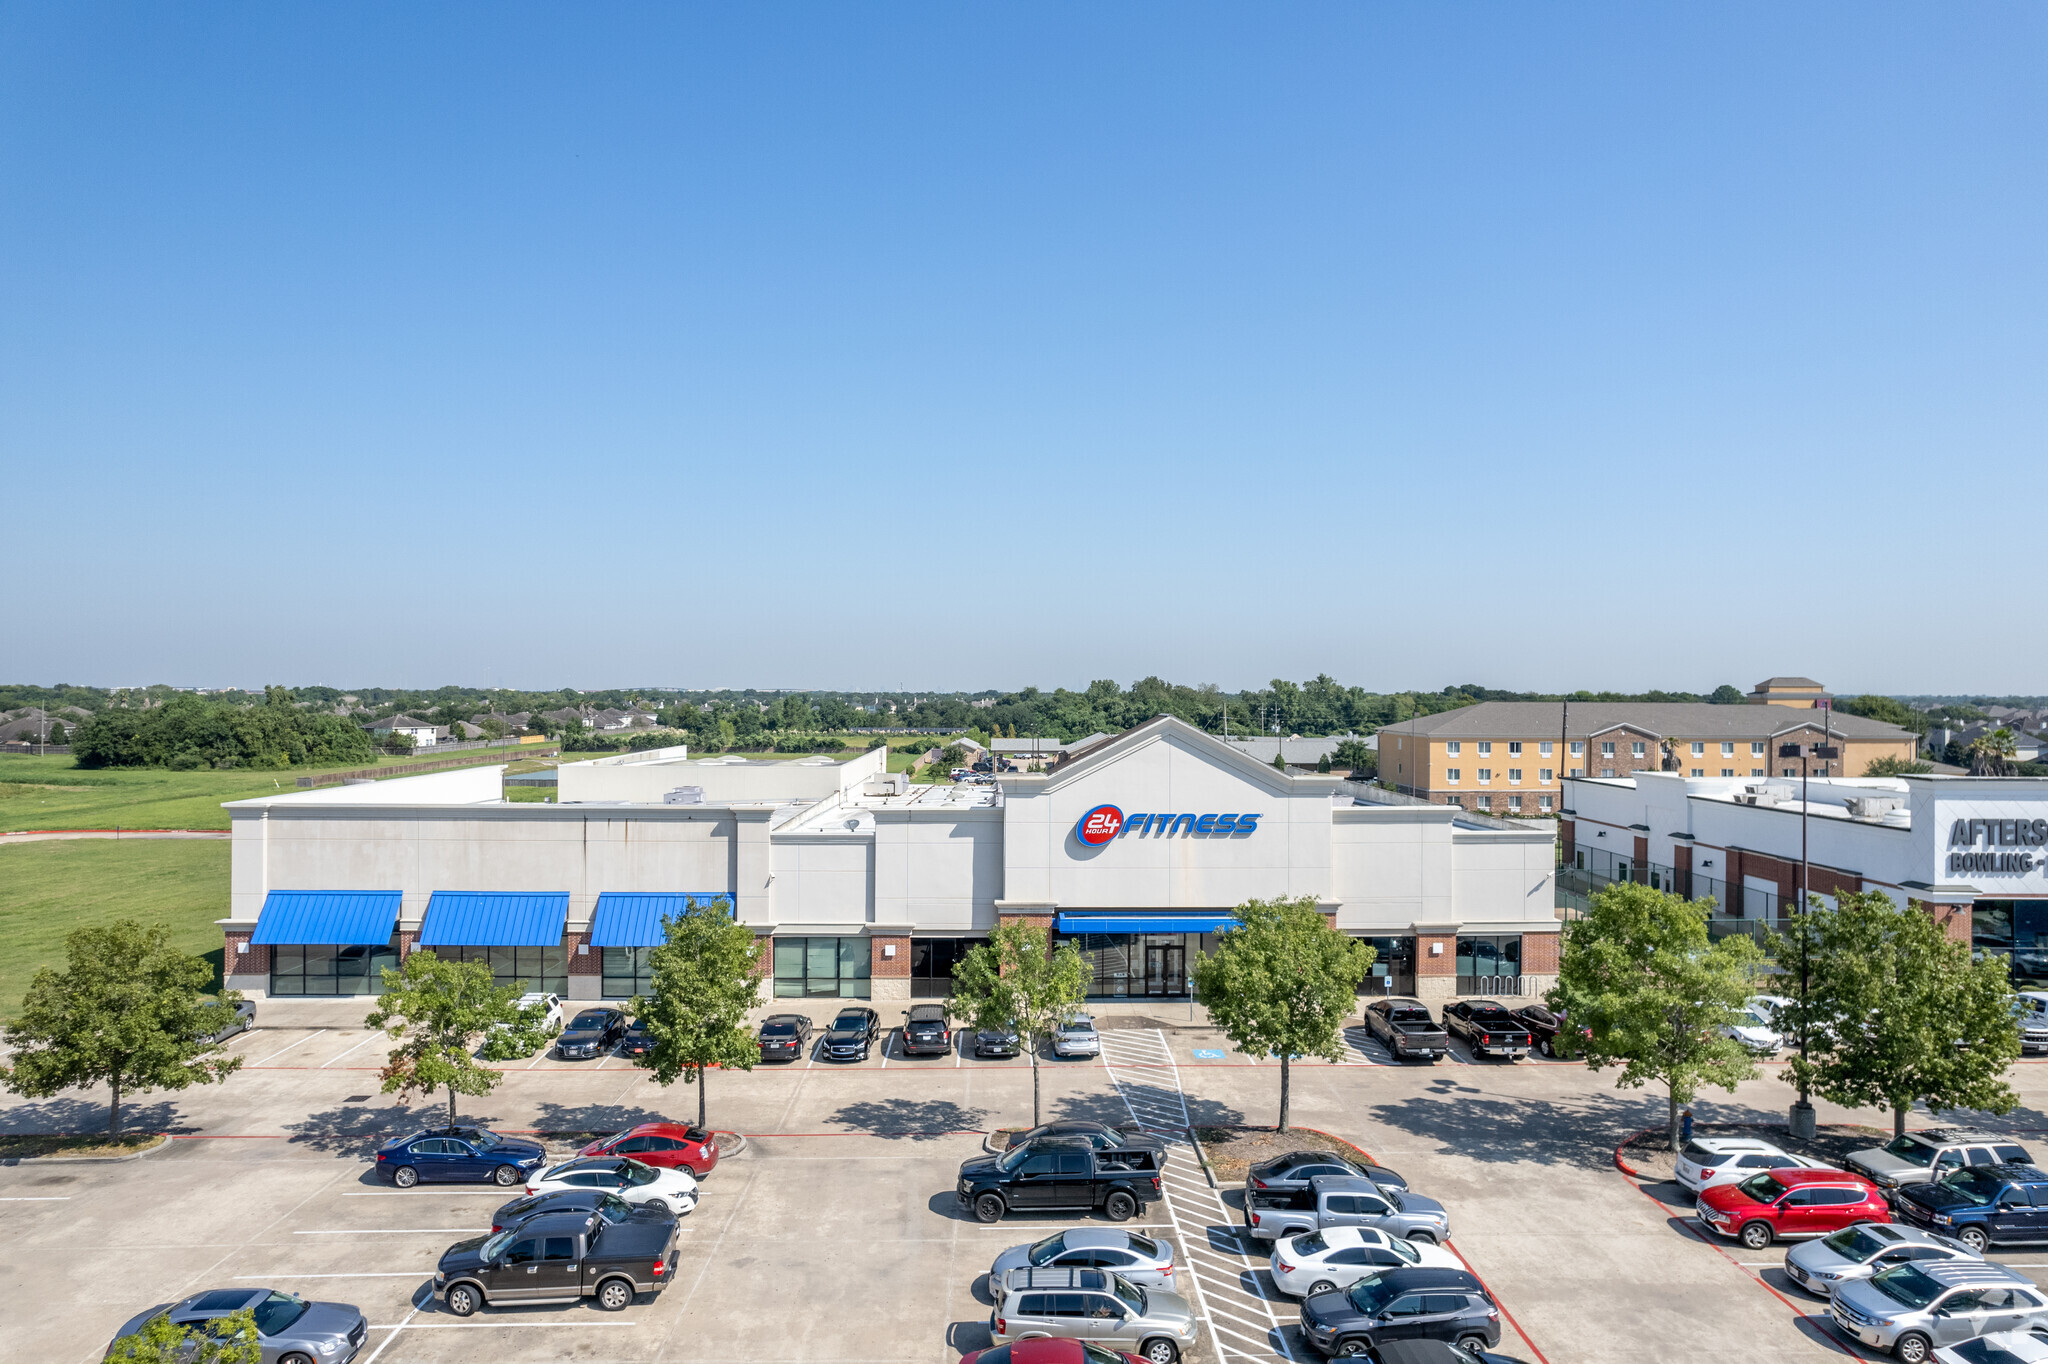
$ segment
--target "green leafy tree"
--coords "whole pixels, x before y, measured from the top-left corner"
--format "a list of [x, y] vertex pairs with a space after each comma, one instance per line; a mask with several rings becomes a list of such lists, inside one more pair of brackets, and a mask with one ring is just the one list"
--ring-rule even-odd
[[1891, 697], [1873, 694], [1864, 694], [1852, 698], [1836, 700], [1834, 708], [1838, 711], [1873, 719], [1918, 733], [1925, 733], [1929, 719], [1926, 713], [1914, 709]]
[[1621, 1066], [1616, 1087], [1637, 1088], [1655, 1082], [1668, 1089], [1667, 1141], [1672, 1151], [1678, 1148], [1679, 1112], [1705, 1084], [1729, 1090], [1757, 1073], [1757, 1065], [1741, 1043], [1721, 1031], [1739, 1021], [1762, 957], [1747, 936], [1732, 936], [1713, 943], [1706, 927], [1713, 900], [1688, 901], [1637, 882], [1609, 885], [1594, 896], [1587, 916], [1566, 925], [1558, 981], [1545, 1000], [1550, 1008], [1567, 1012], [1572, 1026], [1590, 1030], [1583, 1049], [1590, 1069]]
[[1717, 686], [1707, 699], [1710, 704], [1744, 704], [1745, 694], [1732, 684], [1722, 684]]
[[1363, 777], [1368, 779], [1377, 773], [1377, 753], [1362, 739], [1349, 739], [1339, 742], [1331, 757], [1332, 768], [1344, 768], [1352, 771], [1355, 777]]
[[1235, 909], [1240, 923], [1221, 934], [1216, 950], [1196, 963], [1193, 973], [1198, 996], [1207, 1007], [1211, 1019], [1240, 1049], [1252, 1055], [1271, 1054], [1280, 1057], [1279, 1131], [1289, 1131], [1292, 1060], [1313, 1055], [1334, 1062], [1343, 1058], [1342, 1022], [1357, 1006], [1357, 989], [1377, 957], [1373, 948], [1333, 929], [1312, 896], [1248, 901]]
[[401, 1099], [445, 1089], [449, 1123], [455, 1123], [457, 1094], [479, 1097], [490, 1094], [503, 1078], [497, 1071], [479, 1064], [472, 1054], [477, 1038], [497, 1023], [515, 1027], [522, 1023], [518, 985], [497, 986], [487, 962], [443, 960], [430, 950], [417, 950], [408, 955], [399, 968], [383, 968], [384, 992], [364, 1023], [398, 1041], [382, 1072], [382, 1092], [399, 1094]]
[[1040, 1052], [1062, 1022], [1071, 1017], [1085, 1000], [1089, 969], [1077, 946], [1069, 941], [1051, 949], [1047, 929], [1013, 920], [996, 927], [987, 942], [971, 949], [953, 969], [953, 994], [947, 1004], [949, 1014], [974, 1029], [1014, 1030], [1031, 1057], [1033, 1085], [1033, 1127], [1041, 1122]]
[[65, 727], [61, 721], [53, 721], [48, 732], [47, 743], [51, 745], [64, 745], [68, 743], [68, 737]]
[[1974, 776], [2010, 776], [2015, 774], [2016, 754], [2016, 740], [2010, 728], [2000, 727], [1972, 742], [1968, 749], [1970, 773]]
[[206, 994], [215, 979], [211, 963], [172, 948], [167, 927], [124, 920], [108, 925], [76, 929], [66, 937], [67, 962], [62, 970], [46, 966], [37, 971], [24, 998], [20, 1017], [4, 1029], [12, 1063], [0, 1068], [0, 1084], [25, 1097], [47, 1098], [69, 1089], [105, 1084], [110, 1092], [108, 1136], [116, 1141], [121, 1136], [121, 1107], [125, 1095], [218, 1082], [241, 1067], [241, 1059], [223, 1055], [208, 1038], [232, 1025], [239, 992], [227, 991], [218, 1000]]
[[1932, 772], [1933, 768], [1929, 762], [1901, 758], [1891, 755], [1885, 755], [1869, 761], [1863, 775], [1867, 777], [1889, 777], [1913, 774], [1924, 774]]
[[1880, 892], [1843, 893], [1832, 911], [1819, 905], [1792, 919], [1772, 947], [1777, 960], [1796, 972], [1804, 948], [1807, 987], [1779, 1014], [1784, 1031], [1807, 1038], [1806, 1056], [1792, 1058], [1787, 1075], [1796, 1084], [1844, 1106], [1889, 1108], [1896, 1134], [1904, 1134], [1906, 1115], [1917, 1100], [1933, 1110], [1967, 1108], [2002, 1114], [2013, 1110], [2018, 1096], [2004, 1080], [2005, 1069], [2021, 1052], [2012, 1019], [2013, 991], [2003, 955], [1973, 962], [1969, 943], [1951, 939], [1931, 915], [1916, 907], [1900, 908]]
[[700, 1128], [709, 1122], [705, 1072], [710, 1067], [751, 1071], [759, 1056], [759, 1045], [746, 1024], [746, 1015], [759, 1001], [759, 969], [767, 943], [733, 917], [730, 900], [720, 897], [707, 902], [692, 902], [683, 914], [664, 919], [665, 942], [650, 951], [651, 995], [633, 1000], [634, 1015], [645, 1025], [652, 1041], [648, 1062], [658, 1083], [667, 1086], [679, 1078], [698, 1087]]
[[262, 1351], [252, 1309], [248, 1308], [191, 1327], [172, 1322], [167, 1312], [156, 1313], [136, 1331], [116, 1339], [102, 1364], [261, 1364]]

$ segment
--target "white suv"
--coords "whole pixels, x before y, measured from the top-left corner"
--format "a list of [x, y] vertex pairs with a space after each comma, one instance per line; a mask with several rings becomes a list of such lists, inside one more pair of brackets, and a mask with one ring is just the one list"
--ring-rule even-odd
[[1063, 1023], [1054, 1032], [1053, 1049], [1057, 1057], [1080, 1057], [1100, 1055], [1100, 1040], [1092, 1016], [1079, 1013]]
[[1701, 1137], [1687, 1142], [1676, 1163], [1677, 1180], [1688, 1190], [1695, 1193], [1724, 1184], [1740, 1182], [1760, 1171], [1777, 1168], [1831, 1168], [1818, 1161], [1790, 1154], [1762, 1140], [1744, 1138]]

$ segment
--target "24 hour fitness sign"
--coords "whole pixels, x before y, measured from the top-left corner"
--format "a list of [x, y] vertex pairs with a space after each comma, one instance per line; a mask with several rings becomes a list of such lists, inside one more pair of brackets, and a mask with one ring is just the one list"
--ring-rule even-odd
[[1249, 834], [1255, 832], [1261, 813], [1239, 814], [1168, 814], [1146, 813], [1127, 816], [1117, 806], [1106, 804], [1094, 807], [1082, 815], [1075, 827], [1075, 838], [1089, 846], [1103, 845], [1124, 834], [1143, 834], [1150, 830], [1154, 835], [1169, 836], [1177, 833], [1202, 834]]
[[[1951, 873], [2027, 874], [2048, 863], [2043, 854], [2024, 850], [2048, 847], [2048, 819], [1993, 819], [1971, 818], [1953, 820], [1948, 842], [1947, 871]], [[1975, 851], [1980, 842], [1988, 851]], [[1996, 851], [2010, 848], [2022, 851]]]

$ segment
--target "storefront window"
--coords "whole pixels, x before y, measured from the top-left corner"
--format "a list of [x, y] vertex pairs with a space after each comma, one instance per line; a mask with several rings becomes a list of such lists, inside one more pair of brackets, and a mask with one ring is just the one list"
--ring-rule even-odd
[[495, 984], [501, 987], [516, 985], [524, 992], [546, 992], [564, 996], [567, 992], [567, 950], [561, 946], [537, 947], [438, 946], [427, 949], [446, 961], [486, 961], [491, 967]]
[[1096, 934], [1068, 935], [1063, 939], [1078, 945], [1090, 971], [1089, 996], [1099, 998], [1158, 997], [1186, 997], [1192, 989], [1192, 968], [1199, 955], [1215, 949], [1217, 934], [1156, 933], [1152, 934]]
[[777, 937], [773, 940], [775, 996], [783, 998], [871, 998], [871, 966], [869, 942], [865, 937]]
[[1359, 986], [1359, 993], [1373, 996], [1412, 995], [1415, 989], [1414, 978], [1415, 940], [1412, 936], [1362, 936], [1359, 940], [1375, 949], [1376, 960]]
[[1521, 935], [1475, 935], [1458, 937], [1456, 941], [1456, 962], [1457, 992], [1462, 995], [1481, 994], [1520, 994]]
[[986, 938], [921, 938], [913, 940], [910, 946], [911, 962], [910, 994], [914, 998], [946, 998], [952, 994], [952, 970], [975, 947], [987, 943]]
[[603, 947], [601, 993], [604, 998], [622, 999], [652, 994], [650, 963], [652, 947]]
[[274, 996], [321, 996], [382, 994], [382, 968], [399, 966], [395, 937], [391, 943], [374, 946], [346, 945], [280, 945], [271, 947], [271, 971], [269, 993]]
[[2048, 988], [2048, 900], [1977, 900], [1972, 909], [1972, 948], [1975, 956], [2002, 955], [2009, 956], [2009, 974], [2014, 987], [2028, 989]]

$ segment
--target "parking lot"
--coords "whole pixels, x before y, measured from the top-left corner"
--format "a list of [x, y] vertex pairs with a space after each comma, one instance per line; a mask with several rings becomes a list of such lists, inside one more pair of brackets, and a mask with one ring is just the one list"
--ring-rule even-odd
[[[683, 1222], [680, 1272], [670, 1288], [615, 1315], [576, 1305], [493, 1308], [463, 1321], [437, 1309], [425, 1287], [444, 1247], [484, 1228], [503, 1191], [465, 1186], [393, 1190], [376, 1182], [366, 1158], [380, 1139], [429, 1121], [433, 1105], [403, 1109], [375, 1091], [379, 1046], [360, 1027], [360, 1003], [265, 1004], [260, 1028], [230, 1044], [248, 1065], [225, 1085], [136, 1101], [129, 1122], [173, 1131], [176, 1139], [139, 1161], [0, 1167], [0, 1223], [8, 1231], [7, 1294], [0, 1321], [10, 1358], [91, 1360], [133, 1312], [204, 1288], [262, 1284], [363, 1306], [374, 1329], [361, 1360], [392, 1364], [415, 1360], [950, 1361], [987, 1343], [985, 1270], [997, 1251], [1076, 1220], [1023, 1214], [983, 1227], [954, 1204], [956, 1167], [981, 1151], [982, 1133], [1031, 1119], [1030, 1061], [904, 1056], [894, 1044], [856, 1065], [806, 1061], [710, 1077], [711, 1122], [749, 1140], [705, 1180], [702, 1206]], [[1454, 1246], [1507, 1311], [1499, 1358], [1552, 1363], [1657, 1359], [1844, 1359], [1848, 1352], [1776, 1267], [1783, 1255], [1704, 1241], [1677, 1186], [1639, 1183], [1614, 1169], [1614, 1145], [1663, 1114], [1655, 1094], [1621, 1092], [1569, 1062], [1451, 1062], [1401, 1068], [1356, 1032], [1345, 1063], [1293, 1066], [1294, 1120], [1357, 1143], [1451, 1210]], [[1278, 1066], [1165, 1014], [1107, 1017], [1101, 1059], [1043, 1063], [1044, 1114], [1173, 1128], [1273, 1122]], [[1161, 1199], [1134, 1224], [1178, 1246], [1204, 1332], [1195, 1359], [1228, 1364], [1311, 1360], [1294, 1327], [1297, 1305], [1271, 1288], [1261, 1254], [1240, 1238], [1237, 1189], [1211, 1189], [1184, 1138], [1176, 1137]], [[614, 1130], [651, 1117], [695, 1118], [696, 1092], [680, 1084], [665, 1092], [626, 1060], [569, 1061], [512, 1062], [497, 1094], [461, 1103], [462, 1115], [502, 1129], [562, 1133]], [[15, 1130], [85, 1130], [105, 1121], [96, 1095], [0, 1107], [0, 1123]], [[1790, 1095], [1771, 1078], [1697, 1109], [1705, 1121], [1773, 1121]], [[2047, 1129], [2048, 1068], [2024, 1064], [2016, 1073], [2027, 1107], [1999, 1124], [2009, 1130]], [[2048, 1248], [1996, 1255], [2048, 1284]]]

